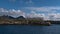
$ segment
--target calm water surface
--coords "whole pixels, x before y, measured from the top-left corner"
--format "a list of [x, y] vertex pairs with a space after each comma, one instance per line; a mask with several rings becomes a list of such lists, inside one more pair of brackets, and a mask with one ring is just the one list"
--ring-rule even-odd
[[49, 26], [36, 26], [24, 25], [0, 25], [0, 34], [60, 34], [60, 25], [51, 24], [53, 25]]

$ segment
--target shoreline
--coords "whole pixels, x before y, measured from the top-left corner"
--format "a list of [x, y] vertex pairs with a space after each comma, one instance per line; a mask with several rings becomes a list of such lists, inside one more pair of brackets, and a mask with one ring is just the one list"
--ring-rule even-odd
[[9, 24], [3, 23], [5, 24], [0, 24], [1, 25], [39, 25], [46, 26], [50, 26], [52, 24], [38, 24], [40, 23], [34, 24]]

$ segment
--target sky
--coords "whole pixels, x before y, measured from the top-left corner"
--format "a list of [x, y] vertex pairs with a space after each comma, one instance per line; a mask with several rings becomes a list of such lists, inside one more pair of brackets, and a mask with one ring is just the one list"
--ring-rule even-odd
[[0, 0], [0, 15], [5, 15], [14, 16], [12, 17], [24, 16], [25, 18], [29, 18], [42, 17], [45, 19], [43, 20], [60, 20], [60, 0]]

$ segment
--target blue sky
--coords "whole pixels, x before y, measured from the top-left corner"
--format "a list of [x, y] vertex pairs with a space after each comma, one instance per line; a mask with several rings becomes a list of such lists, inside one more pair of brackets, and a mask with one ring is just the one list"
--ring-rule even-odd
[[60, 0], [0, 0], [0, 7], [10, 9], [20, 9], [22, 7], [36, 7], [49, 6], [60, 6]]
[[[16, 17], [18, 16], [31, 17], [45, 17], [43, 18], [48, 20], [52, 18], [55, 20], [60, 20], [60, 19], [57, 18], [60, 18], [60, 0], [0, 0], [0, 15], [8, 15]], [[52, 16], [54, 17], [51, 17]]]

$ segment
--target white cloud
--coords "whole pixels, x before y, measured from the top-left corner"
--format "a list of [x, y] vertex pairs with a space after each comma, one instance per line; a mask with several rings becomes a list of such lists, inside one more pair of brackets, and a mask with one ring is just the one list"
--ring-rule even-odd
[[3, 8], [0, 8], [0, 15], [7, 15], [15, 17], [22, 16], [26, 17], [25, 16], [25, 13], [23, 11], [19, 10], [12, 9], [8, 10]]
[[23, 11], [19, 10], [12, 9], [10, 10], [9, 11], [10, 14], [8, 15], [17, 16], [24, 16], [25, 18], [25, 13]]
[[49, 7], [47, 8], [53, 9], [60, 10], [60, 7]]
[[57, 20], [55, 21], [60, 20], [60, 13], [51, 13], [49, 14], [48, 14], [47, 18], [48, 16], [48, 20]]
[[60, 9], [60, 7], [25, 7], [24, 9], [33, 11], [42, 12], [52, 13], [56, 13], [58, 9], [59, 11]]
[[[32, 13], [29, 14], [30, 17], [40, 17], [41, 16], [41, 13], [38, 14], [38, 13], [35, 12], [44, 12], [44, 13], [42, 13], [42, 14], [44, 14], [43, 16], [45, 20], [60, 20], [60, 13], [58, 11], [60, 11], [60, 7], [25, 7], [24, 9], [26, 10], [29, 10], [31, 12], [31, 11], [34, 11]], [[58, 12], [56, 13], [56, 12]], [[45, 14], [44, 13], [45, 13]]]
[[[25, 11], [30, 10], [30, 13], [22, 12], [24, 11], [20, 10], [10, 9], [9, 10], [2, 8], [0, 8], [0, 15], [8, 15], [16, 17], [18, 16], [22, 16], [31, 18], [36, 17], [43, 17], [45, 21], [46, 20], [60, 20], [60, 13], [56, 13], [58, 9], [59, 11], [60, 9], [60, 7], [27, 7], [23, 9], [23, 10], [27, 10]], [[38, 12], [46, 12], [44, 13], [36, 13]], [[45, 15], [45, 13], [46, 13], [46, 14]]]
[[54, 18], [56, 19], [54, 20], [60, 20], [60, 13], [57, 13]]
[[30, 14], [27, 14], [27, 17], [31, 18], [35, 18], [44, 17], [45, 15], [44, 14], [40, 14], [39, 12], [39, 14], [33, 11], [32, 10]]

